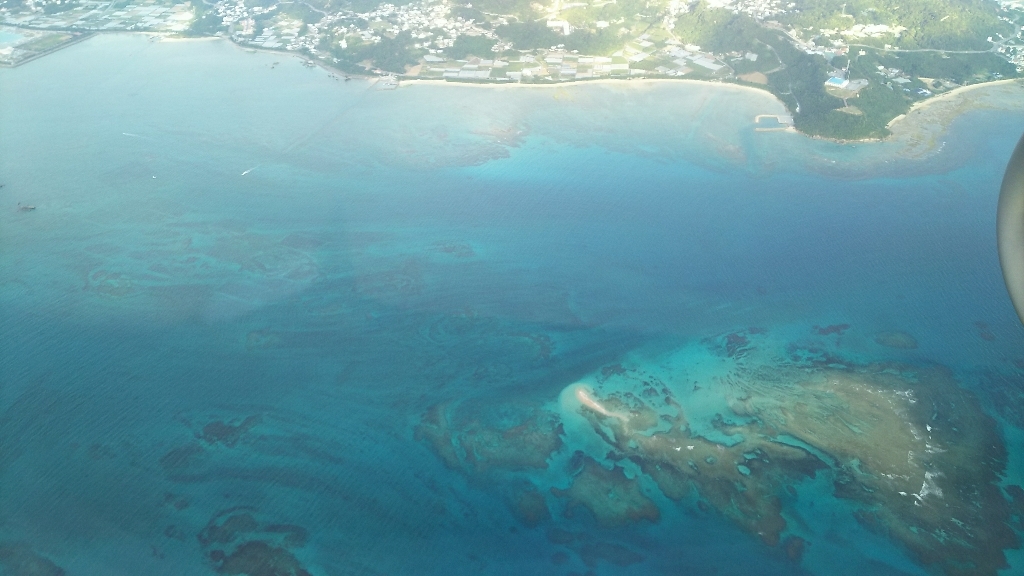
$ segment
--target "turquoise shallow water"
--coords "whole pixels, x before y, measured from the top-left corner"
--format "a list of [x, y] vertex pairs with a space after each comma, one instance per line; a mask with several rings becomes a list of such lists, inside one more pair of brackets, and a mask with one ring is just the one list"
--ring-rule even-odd
[[[570, 488], [575, 449], [599, 459], [606, 446], [573, 431], [572, 414], [564, 413], [565, 443], [546, 467], [482, 472], [451, 463], [419, 428], [432, 406], [453, 404], [454, 427], [509, 430], [544, 406], [553, 410], [566, 387], [618, 362], [660, 375], [680, 395], [691, 379], [705, 385], [685, 403], [696, 430], [715, 439], [714, 414], [728, 413], [715, 362], [702, 340], [757, 326], [769, 333], [763, 350], [809, 339], [855, 363], [944, 364], [996, 419], [1009, 454], [1003, 486], [1022, 482], [1024, 334], [1004, 293], [994, 247], [994, 208], [1001, 171], [1024, 124], [1021, 111], [977, 111], [954, 122], [943, 153], [920, 160], [900, 159], [892, 144], [834, 145], [787, 133], [754, 131], [753, 116], [783, 110], [768, 97], [719, 86], [672, 84], [522, 90], [420, 85], [382, 92], [360, 79], [343, 84], [284, 55], [249, 54], [221, 42], [149, 42], [139, 36], [100, 36], [20, 68], [0, 71], [0, 524], [0, 549], [44, 557], [70, 574], [203, 574], [231, 570], [222, 557], [246, 538], [288, 550], [277, 574], [298, 561], [312, 574], [658, 574], [925, 573], [914, 553], [855, 519], [858, 505], [836, 497], [828, 472], [802, 482], [786, 512], [788, 532], [811, 542], [799, 562], [761, 541], [724, 512], [668, 498], [646, 479], [643, 490], [659, 509], [659, 519], [605, 526], [555, 492]], [[516, 481], [536, 483], [552, 517], [535, 523], [512, 512]], [[897, 330], [914, 335], [913, 350], [879, 346], [876, 333]], [[816, 327], [845, 324], [841, 338], [814, 336]], [[230, 517], [242, 518], [237, 538], [218, 531]]]
[[0, 45], [5, 46], [12, 46], [24, 41], [25, 37], [10, 29], [2, 29], [0, 32]]

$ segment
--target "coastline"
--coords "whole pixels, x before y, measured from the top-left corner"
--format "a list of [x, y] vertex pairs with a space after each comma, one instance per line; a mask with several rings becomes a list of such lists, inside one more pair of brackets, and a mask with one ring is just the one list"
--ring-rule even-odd
[[745, 85], [726, 82], [701, 80], [681, 78], [677, 79], [663, 78], [630, 78], [626, 79], [604, 78], [571, 81], [565, 82], [530, 83], [512, 82], [493, 83], [483, 82], [453, 82], [441, 79], [419, 78], [403, 78], [399, 76], [399, 88], [421, 84], [428, 85], [446, 85], [459, 87], [502, 88], [506, 87], [519, 89], [540, 88], [567, 88], [594, 85], [627, 85], [678, 84], [708, 86], [717, 86], [766, 95], [776, 99], [770, 91]]
[[18, 61], [12, 64], [1, 63], [0, 68], [7, 68], [9, 69], [18, 67], [73, 45], [84, 41], [100, 33], [98, 32], [86, 32], [58, 45]]
[[[843, 139], [807, 134], [790, 125], [772, 130], [754, 129], [759, 132], [788, 132], [801, 135], [809, 139], [840, 144], [891, 143], [899, 148], [898, 156], [905, 158], [920, 158], [927, 157], [941, 148], [943, 136], [952, 122], [962, 114], [977, 109], [1024, 110], [1024, 79], [1006, 79], [964, 86], [916, 103], [907, 113], [894, 118], [885, 126], [891, 133], [883, 138]], [[577, 89], [587, 86], [627, 86], [648, 88], [657, 85], [675, 85], [695, 87], [713, 86], [738, 93], [770, 98], [791, 114], [784, 102], [766, 88], [731, 82], [678, 78], [601, 78], [563, 82], [539, 83], [505, 82], [454, 82], [442, 79], [412, 77], [408, 78], [398, 74], [397, 89], [418, 86], [446, 86], [496, 90], [521, 89]], [[241, 45], [223, 36], [206, 36], [192, 37], [169, 33], [130, 31], [105, 31], [90, 34], [50, 52], [104, 34], [144, 36], [160, 36], [158, 41], [175, 43], [227, 41], [235, 48], [250, 53], [263, 53], [283, 57], [291, 56], [302, 62], [311, 62], [328, 73], [348, 75], [352, 78], [367, 81], [369, 87], [376, 85], [384, 77], [376, 75], [348, 72], [335, 67], [328, 62], [293, 52]]]
[[994, 87], [1015, 84], [1021, 84], [1024, 88], [1024, 80], [1018, 79], [1006, 79], [1002, 80], [962, 86], [949, 91], [915, 103], [907, 113], [899, 115], [891, 120], [886, 126], [887, 129], [891, 129], [909, 116], [922, 111], [932, 106], [958, 98], [962, 98], [963, 95], [980, 89], [989, 89]]
[[967, 112], [981, 109], [1016, 111], [1024, 112], [1024, 79], [1009, 79], [960, 87], [946, 93], [915, 104], [908, 112], [893, 119], [887, 126], [891, 134], [880, 141], [901, 144], [901, 156], [907, 158], [921, 158], [944, 146], [943, 139], [953, 121]]
[[[789, 132], [814, 140], [843, 144], [892, 143], [900, 148], [899, 157], [914, 159], [924, 158], [939, 150], [943, 144], [941, 139], [955, 119], [965, 113], [978, 109], [1017, 110], [1024, 111], [1024, 79], [1007, 79], [964, 86], [917, 103], [905, 114], [896, 117], [887, 124], [890, 134], [883, 138], [870, 138], [853, 140], [832, 138], [803, 133], [791, 125], [785, 128], [768, 130], [756, 129], [756, 131]], [[618, 85], [647, 86], [670, 83], [691, 86], [714, 86], [752, 95], [768, 96], [785, 108], [785, 104], [776, 96], [766, 89], [734, 83], [688, 79], [640, 78], [630, 79], [598, 79], [582, 81], [551, 83], [512, 83], [492, 84], [480, 82], [449, 82], [444, 80], [415, 78], [399, 80], [399, 88], [420, 85], [442, 85], [494, 89], [562, 88], [566, 89], [591, 85]]]

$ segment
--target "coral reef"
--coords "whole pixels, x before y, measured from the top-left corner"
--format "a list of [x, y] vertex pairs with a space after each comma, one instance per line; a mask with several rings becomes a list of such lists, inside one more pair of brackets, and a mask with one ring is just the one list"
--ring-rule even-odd
[[1008, 504], [996, 484], [1005, 465], [1006, 454], [994, 422], [969, 392], [959, 387], [950, 373], [942, 368], [885, 364], [846, 369], [775, 366], [773, 370], [741, 371], [730, 383], [731, 407], [747, 423], [731, 425], [718, 418], [715, 427], [738, 442], [728, 446], [691, 435], [682, 414], [673, 418], [669, 432], [645, 433], [649, 418], [635, 417], [660, 401], [630, 397], [631, 411], [624, 411], [621, 391], [583, 403], [581, 408], [597, 432], [650, 476], [670, 499], [684, 499], [689, 485], [710, 505], [771, 545], [777, 544], [786, 527], [780, 495], [791, 483], [827, 467], [834, 476], [835, 496], [862, 504], [856, 518], [868, 527], [901, 542], [922, 564], [935, 566], [946, 574], [993, 574], [1007, 565], [1003, 550], [1019, 543], [1009, 524]]
[[[696, 379], [622, 362], [598, 368], [589, 384], [572, 384], [560, 395], [561, 413], [525, 403], [497, 408], [483, 401], [431, 407], [416, 432], [448, 466], [472, 478], [487, 478], [486, 487], [505, 481], [510, 508], [525, 526], [588, 526], [609, 531], [640, 522], [658, 522], [663, 513], [644, 486], [656, 486], [668, 500], [721, 514], [797, 563], [814, 540], [803, 527], [798, 537], [787, 523], [787, 508], [800, 497], [800, 483], [824, 473], [835, 497], [854, 505], [853, 521], [895, 541], [921, 564], [946, 575], [995, 574], [1007, 565], [1004, 550], [1020, 545], [1012, 526], [1022, 523], [1024, 491], [1012, 486], [1005, 495], [997, 484], [1006, 464], [1006, 452], [996, 424], [972, 393], [960, 387], [950, 371], [940, 366], [895, 363], [859, 364], [837, 354], [838, 342], [770, 342], [761, 330], [749, 329], [722, 334], [702, 341], [716, 368]], [[635, 554], [627, 548], [618, 556], [605, 544], [583, 543], [579, 532], [549, 528], [549, 541], [567, 546], [579, 556], [616, 563]], [[901, 331], [876, 334], [877, 343], [906, 350], [917, 346], [915, 339]], [[848, 325], [813, 327], [816, 336], [842, 336]], [[531, 470], [548, 469], [552, 461], [561, 463], [542, 476], [529, 476]], [[573, 419], [573, 433], [566, 435], [568, 418]], [[709, 405], [722, 406], [716, 414], [706, 411]], [[544, 499], [545, 489], [555, 500]]]
[[204, 426], [200, 437], [209, 444], [214, 444], [219, 443], [227, 447], [231, 447], [235, 446], [240, 438], [253, 427], [261, 422], [261, 416], [257, 415], [252, 415], [247, 417], [238, 424], [234, 425], [219, 421], [213, 421]]
[[850, 324], [839, 324], [835, 325], [830, 325], [822, 327], [817, 325], [812, 327], [813, 332], [818, 335], [825, 336], [833, 334], [841, 336], [850, 328]]
[[799, 562], [801, 559], [807, 546], [807, 542], [799, 536], [789, 536], [782, 544], [784, 551], [789, 559], [795, 562]]
[[197, 538], [217, 572], [228, 575], [261, 576], [312, 576], [294, 554], [295, 550], [303, 547], [307, 539], [306, 530], [298, 526], [287, 524], [264, 523], [257, 520], [258, 510], [248, 507], [233, 507], [216, 513], [200, 533]]
[[517, 487], [510, 496], [510, 502], [509, 506], [513, 513], [523, 525], [532, 528], [550, 519], [550, 512], [543, 496], [532, 483], [524, 483], [524, 486]]
[[579, 453], [573, 458], [581, 462], [580, 469], [573, 479], [571, 486], [567, 490], [551, 489], [555, 496], [568, 498], [571, 503], [570, 511], [577, 505], [585, 507], [594, 517], [598, 525], [604, 527], [615, 527], [642, 520], [657, 522], [660, 518], [660, 511], [651, 499], [644, 495], [637, 480], [627, 478], [622, 468], [615, 466], [609, 471], [589, 457]]
[[311, 576], [293, 555], [285, 549], [271, 545], [263, 541], [246, 541], [225, 557], [211, 552], [211, 559], [219, 563], [217, 569], [219, 573], [231, 575], [264, 576]]
[[876, 334], [874, 338], [875, 342], [883, 346], [898, 349], [916, 349], [918, 344], [915, 338], [906, 332], [898, 331], [884, 331]]
[[511, 415], [509, 421], [503, 424], [486, 422], [469, 410], [457, 411], [458, 422], [449, 422], [450, 406], [439, 405], [430, 409], [416, 430], [416, 439], [429, 441], [436, 452], [449, 467], [482, 473], [494, 468], [506, 470], [546, 469], [550, 455], [561, 448], [563, 431], [556, 415], [536, 408], [526, 407]]
[[[804, 477], [813, 477], [816, 471], [826, 466], [804, 450], [775, 442], [751, 427], [731, 426], [721, 422], [718, 428], [741, 441], [729, 446], [690, 434], [685, 416], [681, 412], [667, 418], [672, 427], [666, 432], [647, 433], [664, 418], [654, 418], [648, 402], [679, 407], [670, 394], [660, 401], [615, 393], [605, 398], [592, 397], [590, 403], [584, 402], [583, 414], [592, 422], [594, 429], [626, 457], [638, 465], [643, 472], [652, 478], [666, 496], [674, 500], [684, 500], [695, 487], [698, 496], [770, 545], [776, 545], [786, 525], [779, 496], [787, 482]], [[610, 436], [602, 430], [611, 430]]]
[[134, 290], [134, 286], [132, 280], [127, 276], [120, 273], [103, 270], [95, 270], [89, 274], [86, 285], [86, 289], [106, 296], [115, 297], [122, 297], [130, 295]]
[[979, 378], [980, 384], [979, 388], [989, 399], [989, 403], [1000, 416], [1013, 425], [1019, 427], [1024, 427], [1024, 368], [1019, 368], [1006, 370], [989, 369], [982, 371]]

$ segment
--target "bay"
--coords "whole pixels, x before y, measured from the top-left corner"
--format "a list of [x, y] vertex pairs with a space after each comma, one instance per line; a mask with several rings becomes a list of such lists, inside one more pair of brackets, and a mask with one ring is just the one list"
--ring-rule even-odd
[[[360, 78], [344, 83], [285, 54], [247, 53], [221, 41], [149, 42], [141, 35], [101, 35], [19, 68], [0, 71], [0, 481], [0, 542], [20, 553], [43, 556], [71, 574], [203, 574], [267, 554], [316, 574], [607, 573], [923, 573], [919, 556], [857, 518], [857, 502], [834, 497], [831, 472], [791, 483], [798, 496], [785, 508], [786, 532], [809, 543], [795, 561], [701, 495], [673, 501], [627, 458], [602, 458], [609, 447], [575, 430], [565, 395], [577, 381], [597, 387], [609, 367], [623, 366], [667, 383], [694, 423], [731, 410], [722, 366], [739, 361], [713, 351], [732, 334], [764, 352], [757, 366], [770, 368], [788, 346], [828, 351], [852, 365], [944, 366], [995, 421], [1009, 452], [1003, 486], [1020, 484], [1024, 334], [1004, 293], [994, 243], [995, 201], [1003, 168], [1024, 125], [1021, 106], [971, 111], [952, 122], [937, 153], [907, 155], [899, 142], [839, 144], [755, 129], [754, 116], [786, 112], [770, 95], [737, 87], [685, 82], [628, 82], [533, 88], [415, 84], [388, 91]], [[584, 458], [600, 462], [655, 505], [659, 516], [604, 524], [592, 501], [569, 494]], [[554, 413], [566, 433], [518, 438], [514, 442], [558, 443], [546, 464], [516, 461], [499, 438]], [[453, 435], [454, 458], [424, 424], [441, 406]], [[914, 348], [879, 345], [879, 333], [912, 334]], [[701, 390], [722, 391], [711, 401], [689, 393], [691, 376]]]

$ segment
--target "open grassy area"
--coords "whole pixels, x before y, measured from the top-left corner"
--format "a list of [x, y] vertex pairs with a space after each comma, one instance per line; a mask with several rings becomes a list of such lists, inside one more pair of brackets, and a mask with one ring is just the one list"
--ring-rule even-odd
[[45, 35], [20, 45], [18, 48], [26, 51], [37, 52], [45, 52], [59, 47], [64, 44], [74, 40], [75, 36], [71, 34], [63, 33], [56, 33]]

